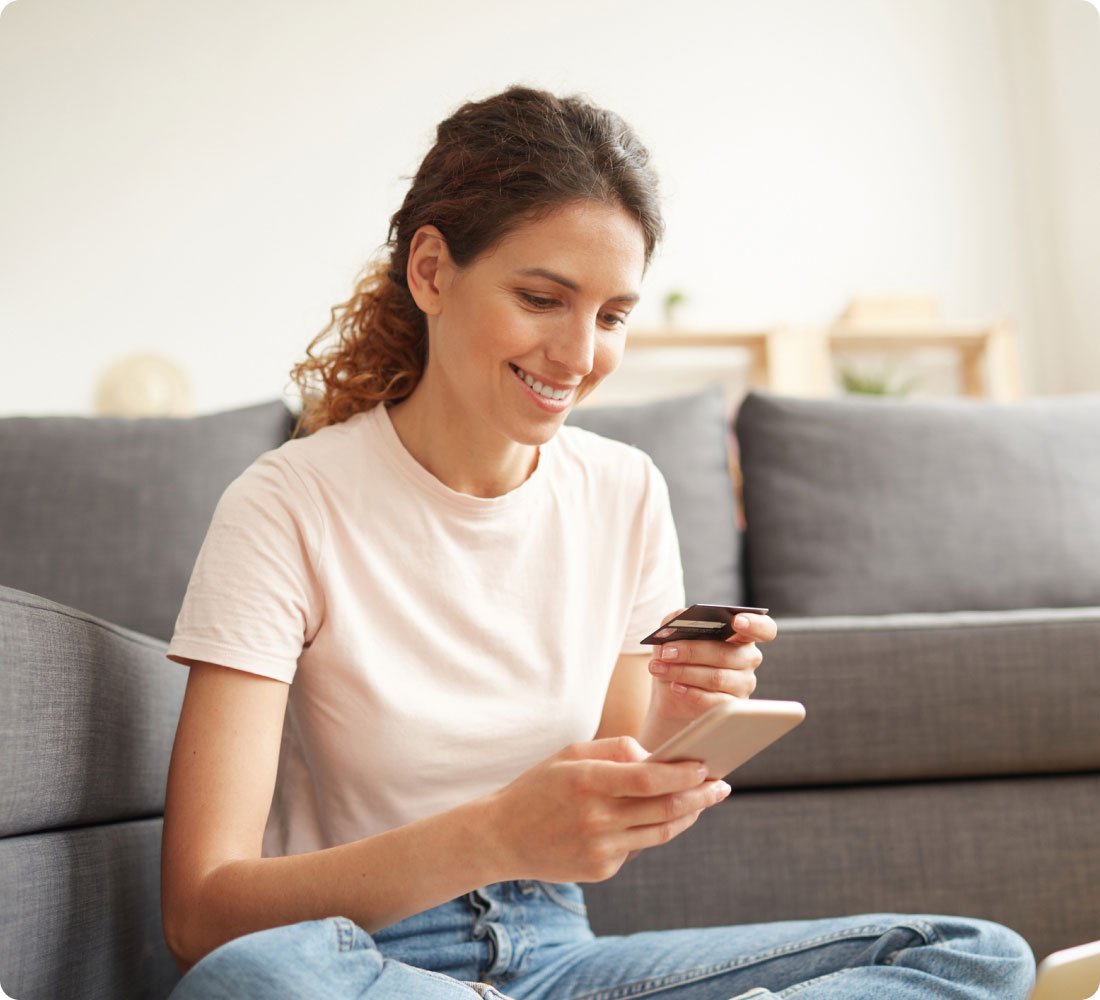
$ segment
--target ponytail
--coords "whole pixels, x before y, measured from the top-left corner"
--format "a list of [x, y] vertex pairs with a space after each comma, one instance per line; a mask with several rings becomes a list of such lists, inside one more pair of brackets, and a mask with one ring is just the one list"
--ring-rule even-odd
[[[301, 391], [303, 404], [292, 438], [344, 420], [358, 412], [369, 410], [380, 402], [401, 400], [410, 395], [423, 374], [427, 358], [426, 322], [405, 284], [394, 281], [389, 256], [368, 264], [357, 281], [352, 298], [330, 310], [330, 323], [317, 335], [306, 350], [307, 360], [294, 365], [290, 375]], [[317, 356], [313, 351], [334, 330], [337, 338]]]

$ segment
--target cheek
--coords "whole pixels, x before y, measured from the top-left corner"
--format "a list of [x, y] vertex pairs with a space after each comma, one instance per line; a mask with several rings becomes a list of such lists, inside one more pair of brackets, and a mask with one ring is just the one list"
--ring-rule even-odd
[[613, 372], [621, 363], [625, 346], [625, 342], [621, 336], [617, 336], [614, 340], [598, 340], [596, 344], [593, 361], [593, 375], [601, 378]]
[[478, 308], [468, 310], [457, 318], [448, 346], [453, 350], [452, 360], [457, 363], [477, 368], [490, 358], [508, 357], [521, 352], [519, 348], [533, 338], [525, 331], [522, 323], [507, 308], [485, 303]]

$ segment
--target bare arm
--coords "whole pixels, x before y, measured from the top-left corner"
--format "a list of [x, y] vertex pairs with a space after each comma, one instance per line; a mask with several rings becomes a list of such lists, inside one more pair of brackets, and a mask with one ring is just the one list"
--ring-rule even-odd
[[650, 703], [652, 683], [647, 667], [652, 654], [641, 653], [637, 654], [621, 654], [616, 662], [607, 693], [596, 738], [619, 736], [631, 736], [639, 739], [643, 746], [648, 746], [640, 736]]
[[196, 663], [191, 669], [171, 760], [166, 797], [162, 854], [162, 916], [166, 940], [181, 969], [185, 970], [220, 944], [251, 931], [340, 914], [371, 931], [499, 879], [492, 868], [493, 852], [483, 849], [484, 820], [475, 802], [383, 834], [321, 851], [279, 858], [261, 858], [262, 837], [272, 798], [289, 686], [282, 682], [209, 663]]
[[689, 721], [678, 717], [666, 718], [653, 711], [654, 680], [647, 666], [657, 653], [658, 646], [654, 653], [621, 654], [616, 663], [606, 697], [596, 738], [620, 736], [631, 736], [649, 751], [653, 751], [682, 729]]

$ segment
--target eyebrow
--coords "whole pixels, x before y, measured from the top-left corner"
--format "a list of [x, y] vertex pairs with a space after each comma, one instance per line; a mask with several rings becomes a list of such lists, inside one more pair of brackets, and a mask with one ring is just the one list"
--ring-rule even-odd
[[[520, 270], [514, 273], [525, 276], [541, 277], [561, 285], [575, 292], [579, 290], [579, 285], [571, 279], [557, 273], [541, 267], [534, 267]], [[639, 298], [638, 294], [623, 294], [611, 297], [608, 301], [632, 303], [637, 302]]]

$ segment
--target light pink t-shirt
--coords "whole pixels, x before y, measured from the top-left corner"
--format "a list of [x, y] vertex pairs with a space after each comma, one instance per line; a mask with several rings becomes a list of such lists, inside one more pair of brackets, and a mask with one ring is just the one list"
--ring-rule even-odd
[[634, 448], [567, 425], [541, 451], [536, 470], [521, 486], [498, 498], [480, 498], [454, 492], [423, 468], [405, 449], [382, 405], [263, 454], [224, 491], [198, 556], [167, 654], [176, 662], [209, 661], [291, 683], [274, 798], [263, 841], [264, 856], [300, 853], [345, 843], [440, 812], [500, 787], [567, 744], [595, 736], [613, 666], [621, 652], [648, 652], [637, 641], [683, 603], [682, 570], [665, 482], [648, 456]]

